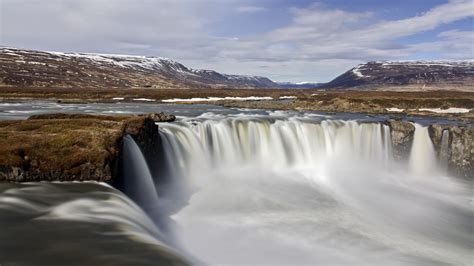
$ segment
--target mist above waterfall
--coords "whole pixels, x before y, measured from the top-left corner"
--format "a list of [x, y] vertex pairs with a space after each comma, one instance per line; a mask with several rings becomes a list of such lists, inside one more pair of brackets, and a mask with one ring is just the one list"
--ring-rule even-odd
[[411, 154], [403, 161], [394, 161], [392, 154], [390, 131], [388, 126], [378, 123], [365, 123], [309, 117], [236, 116], [205, 115], [195, 118], [182, 118], [179, 123], [159, 124], [171, 174], [184, 192], [194, 191], [188, 205], [171, 217], [178, 223], [176, 234], [185, 248], [202, 262], [212, 264], [267, 263], [306, 264], [422, 265], [469, 264], [473, 247], [472, 226], [473, 215], [469, 186], [446, 175], [437, 168], [437, 158], [425, 128], [417, 124]]

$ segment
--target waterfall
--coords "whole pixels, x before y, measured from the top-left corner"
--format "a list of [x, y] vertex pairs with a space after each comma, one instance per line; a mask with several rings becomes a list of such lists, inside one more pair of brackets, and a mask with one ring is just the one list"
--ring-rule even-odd
[[427, 126], [426, 128], [418, 124], [415, 124], [415, 131], [413, 143], [412, 148], [410, 153], [409, 164], [411, 169], [415, 174], [422, 175], [426, 175], [431, 174], [436, 172], [437, 168], [437, 164], [436, 153], [429, 135]]
[[[173, 182], [177, 184], [164, 184], [160, 187], [161, 191], [166, 191], [166, 193], [158, 194], [158, 190], [155, 185], [155, 181], [148, 167], [147, 161], [139, 147], [132, 137], [128, 135], [123, 138], [123, 161], [122, 163], [123, 171], [120, 185], [116, 184], [119, 189], [134, 201], [137, 205], [141, 207], [159, 229], [161, 234], [157, 237], [164, 243], [181, 251], [182, 255], [186, 254], [174, 235], [174, 224], [169, 216], [177, 207], [174, 205], [182, 205], [182, 194], [186, 192], [182, 184], [179, 190], [174, 187], [180, 182]], [[171, 173], [172, 176], [179, 181], [178, 175]]]
[[216, 168], [256, 165], [277, 170], [298, 167], [317, 166], [328, 160], [338, 158], [346, 160], [354, 160], [363, 159], [368, 160], [386, 165], [392, 156], [390, 130], [387, 125], [376, 123], [360, 123], [353, 121], [326, 120], [319, 123], [294, 119], [273, 121], [268, 119], [228, 118], [229, 119], [185, 122], [179, 122], [171, 124], [163, 124], [159, 127], [166, 144], [165, 151], [170, 157], [172, 172], [182, 177], [201, 176]]
[[[432, 178], [428, 184], [425, 179], [415, 177], [436, 173], [436, 158], [427, 128], [417, 124], [409, 162], [398, 162], [393, 159], [390, 128], [382, 123], [323, 119], [310, 117], [245, 115], [214, 115], [184, 118], [172, 123], [160, 123], [159, 128], [170, 175], [182, 190], [189, 192], [189, 203], [171, 217], [179, 226], [176, 235], [186, 250], [207, 264], [282, 264], [371, 265], [404, 265], [463, 264], [470, 259], [472, 241], [469, 237], [473, 215], [466, 204], [470, 192], [450, 179]], [[432, 243], [446, 243], [440, 246]]]
[[153, 214], [157, 205], [159, 202], [158, 195], [155, 188], [154, 182], [146, 161], [140, 149], [131, 136], [128, 135], [123, 138], [123, 172], [124, 177], [122, 181], [123, 182], [121, 190], [126, 194], [148, 213]]

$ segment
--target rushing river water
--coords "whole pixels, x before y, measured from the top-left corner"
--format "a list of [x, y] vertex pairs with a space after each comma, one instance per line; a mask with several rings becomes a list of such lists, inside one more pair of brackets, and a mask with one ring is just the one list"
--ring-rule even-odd
[[[435, 153], [423, 121], [418, 121], [410, 154], [402, 162], [393, 158], [389, 127], [379, 122], [386, 118], [347, 114], [329, 115], [309, 113], [242, 110], [200, 105], [65, 105], [65, 112], [129, 113], [167, 111], [178, 115], [178, 122], [159, 124], [164, 157], [162, 177], [149, 172], [146, 160], [133, 140], [127, 136], [124, 143], [125, 180], [120, 188], [127, 196], [103, 183], [68, 183], [0, 184], [0, 226], [9, 230], [0, 231], [0, 257], [12, 262], [25, 252], [19, 248], [35, 249], [30, 260], [57, 255], [64, 261], [73, 254], [79, 256], [78, 261], [96, 264], [139, 264], [161, 265], [163, 257], [180, 264], [170, 254], [180, 253], [194, 264], [341, 265], [471, 265], [474, 257], [472, 181], [460, 180], [445, 173]], [[1, 106], [3, 119], [57, 110], [60, 104], [38, 103], [37, 107], [21, 105]], [[69, 238], [73, 248], [62, 246]], [[170, 180], [165, 185], [157, 179]], [[42, 246], [33, 248], [36, 240]]]

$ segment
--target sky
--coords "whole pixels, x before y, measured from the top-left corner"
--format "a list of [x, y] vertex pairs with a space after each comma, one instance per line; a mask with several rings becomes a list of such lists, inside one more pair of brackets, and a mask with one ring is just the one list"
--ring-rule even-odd
[[305, 82], [326, 82], [358, 64], [375, 60], [403, 60], [472, 59], [474, 50], [474, 0], [259, 0], [0, 0], [0, 45], [30, 49], [50, 51], [141, 55], [167, 57], [193, 68], [212, 69], [223, 73], [266, 76], [276, 81]]

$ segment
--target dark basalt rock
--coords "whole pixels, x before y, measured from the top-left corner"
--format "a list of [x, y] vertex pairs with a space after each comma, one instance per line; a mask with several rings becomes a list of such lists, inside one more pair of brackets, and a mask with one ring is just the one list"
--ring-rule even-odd
[[407, 121], [397, 120], [389, 120], [387, 122], [390, 128], [392, 144], [393, 149], [394, 157], [399, 160], [403, 159], [407, 159], [410, 153], [411, 148], [415, 131], [415, 128], [413, 124]]
[[155, 121], [156, 122], [172, 122], [176, 120], [176, 118], [174, 115], [165, 113], [163, 112], [159, 112], [161, 113], [154, 113], [148, 114], [145, 116]]
[[[433, 124], [428, 127], [430, 137], [439, 159], [439, 163], [445, 165], [450, 172], [458, 176], [474, 178], [474, 147], [473, 143], [474, 135], [474, 129], [473, 124], [462, 125], [458, 124]], [[387, 120], [391, 133], [394, 157], [399, 160], [407, 160], [409, 157], [416, 127], [411, 122], [401, 120]]]
[[474, 147], [473, 143], [474, 135], [474, 128], [473, 124], [461, 125], [448, 125], [434, 124], [429, 126], [429, 133], [441, 163], [445, 163], [450, 171], [465, 177], [474, 177]]
[[0, 165], [0, 181], [21, 182], [44, 181], [85, 181], [89, 180], [100, 181], [106, 181], [111, 179], [111, 169], [110, 165], [105, 165], [102, 169], [88, 162], [77, 167], [77, 169], [68, 169], [62, 170], [62, 169], [46, 171], [31, 167], [25, 168], [10, 166]]

